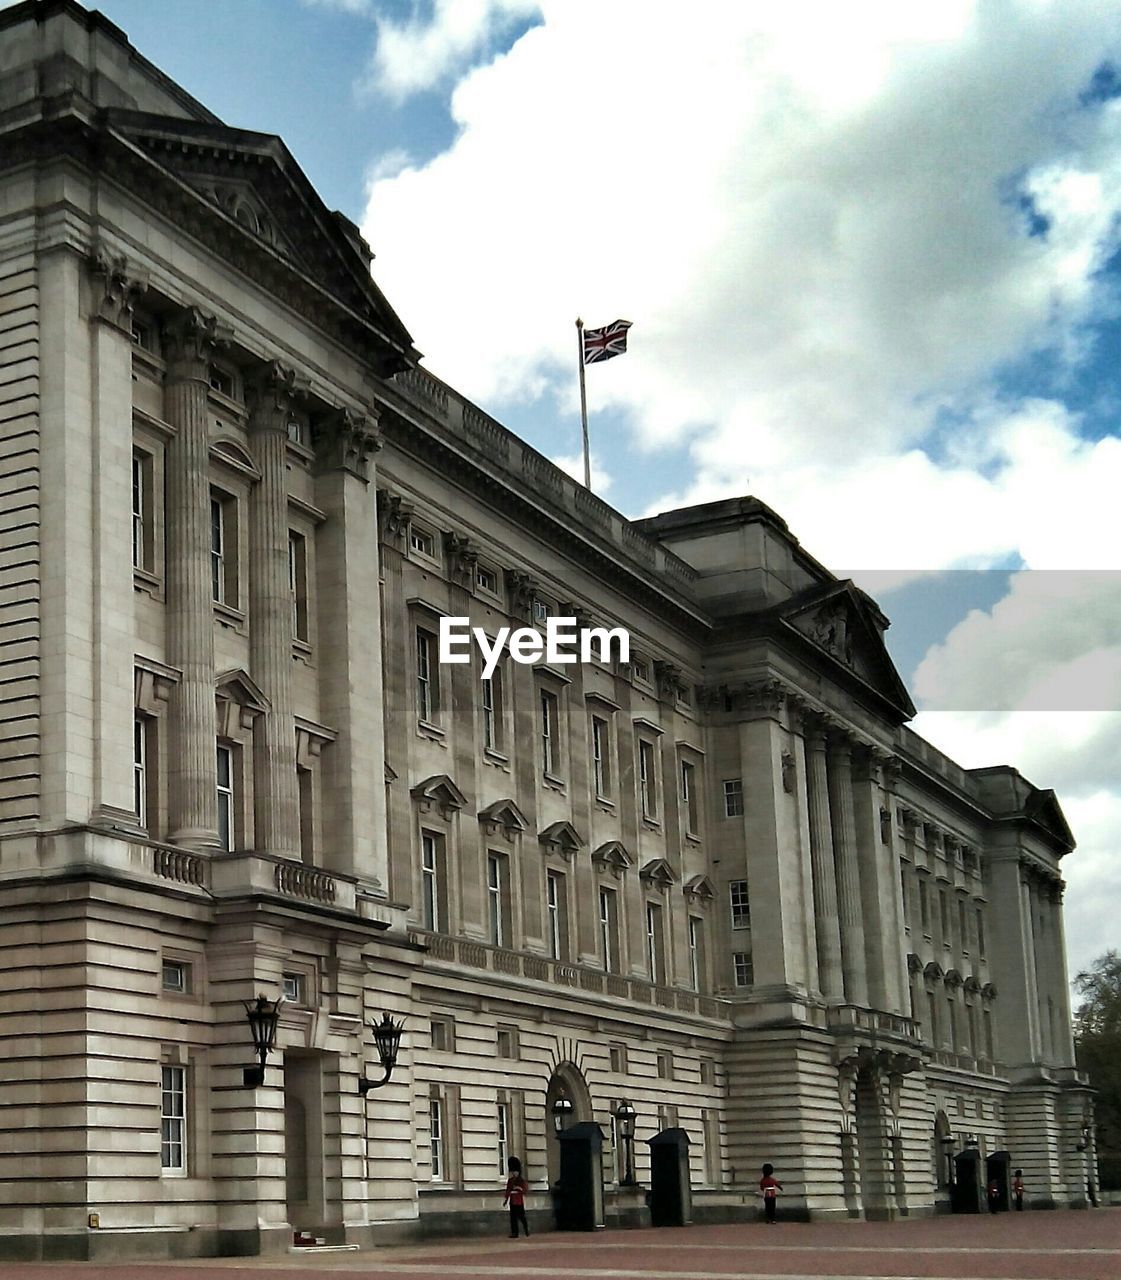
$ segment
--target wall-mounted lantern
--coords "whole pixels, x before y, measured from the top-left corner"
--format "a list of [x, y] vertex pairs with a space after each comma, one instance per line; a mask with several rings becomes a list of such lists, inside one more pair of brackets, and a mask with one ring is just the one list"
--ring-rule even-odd
[[614, 1111], [618, 1135], [623, 1145], [624, 1163], [624, 1174], [621, 1185], [630, 1186], [635, 1185], [633, 1158], [633, 1146], [637, 1111], [629, 1101], [623, 1099]]
[[565, 1094], [560, 1093], [554, 1101], [552, 1108], [553, 1123], [555, 1133], [559, 1135], [565, 1127], [565, 1122], [571, 1115], [574, 1109], [574, 1104]]
[[284, 1000], [270, 1001], [264, 994], [259, 994], [255, 1002], [245, 1004], [246, 1014], [250, 1025], [255, 1053], [260, 1065], [243, 1069], [243, 1080], [245, 1087], [252, 1088], [260, 1087], [264, 1083], [265, 1067], [268, 1055], [274, 1049], [279, 1012]]
[[383, 1013], [380, 1022], [370, 1024], [382, 1069], [384, 1073], [382, 1079], [374, 1081], [363, 1076], [358, 1080], [358, 1091], [364, 1098], [371, 1089], [379, 1088], [389, 1081], [396, 1063], [402, 1032], [404, 1019], [395, 1022], [389, 1013]]

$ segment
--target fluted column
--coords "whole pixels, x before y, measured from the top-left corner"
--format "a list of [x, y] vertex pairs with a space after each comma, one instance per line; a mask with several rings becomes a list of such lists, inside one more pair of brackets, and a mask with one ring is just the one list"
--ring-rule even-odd
[[183, 673], [169, 700], [170, 739], [168, 744], [169, 824], [171, 841], [191, 847], [217, 846], [215, 661], [210, 556], [210, 508], [208, 400], [210, 356], [218, 340], [217, 321], [192, 307], [175, 318], [165, 331], [167, 362], [165, 413], [175, 432], [166, 454], [167, 614], [167, 650], [169, 662]]
[[853, 793], [851, 744], [845, 737], [831, 736], [829, 740], [828, 771], [830, 809], [832, 817], [845, 996], [849, 1003], [864, 1006], [868, 1005], [868, 990]]
[[807, 789], [814, 911], [820, 988], [828, 999], [843, 1000], [844, 994], [834, 855], [827, 772], [825, 730], [821, 721], [809, 720], [806, 726]]
[[300, 821], [292, 682], [293, 605], [289, 572], [289, 531], [287, 481], [287, 426], [296, 392], [295, 373], [272, 361], [261, 369], [248, 387], [250, 444], [261, 475], [250, 497], [249, 548], [250, 651], [251, 675], [269, 701], [269, 711], [256, 723], [254, 738], [254, 840], [259, 850], [287, 857], [300, 856]]

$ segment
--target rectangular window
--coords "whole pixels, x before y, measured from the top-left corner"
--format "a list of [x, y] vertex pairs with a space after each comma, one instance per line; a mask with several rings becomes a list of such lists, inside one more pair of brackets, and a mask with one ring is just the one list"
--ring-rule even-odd
[[307, 441], [307, 435], [304, 424], [301, 420], [293, 418], [288, 420], [286, 429], [288, 440], [293, 443], [300, 445], [306, 445]]
[[189, 966], [184, 963], [176, 961], [163, 961], [161, 967], [161, 986], [163, 991], [172, 994], [186, 994], [190, 991]]
[[696, 789], [696, 770], [695, 765], [687, 761], [682, 761], [680, 781], [681, 785], [681, 800], [682, 808], [685, 819], [685, 827], [687, 834], [695, 835], [698, 831], [698, 809]]
[[941, 939], [944, 946], [948, 948], [952, 943], [951, 926], [951, 921], [947, 894], [945, 890], [939, 890], [939, 915]]
[[995, 1061], [995, 1049], [992, 1017], [990, 1009], [986, 1008], [982, 1010], [982, 1019], [984, 1031], [984, 1049], [986, 1060]]
[[723, 785], [724, 804], [726, 817], [744, 816], [744, 806], [742, 780], [738, 778], [724, 780]]
[[543, 772], [547, 775], [558, 776], [560, 769], [559, 706], [557, 696], [548, 690], [540, 690], [540, 728]]
[[431, 1048], [438, 1052], [453, 1052], [455, 1048], [454, 1022], [448, 1018], [434, 1018], [430, 1019], [430, 1030]]
[[416, 676], [417, 716], [422, 723], [433, 723], [438, 713], [438, 680], [434, 660], [436, 648], [434, 635], [419, 626], [416, 630]]
[[699, 1077], [701, 1085], [708, 1086], [712, 1086], [715, 1082], [715, 1065], [712, 1059], [702, 1057], [699, 1061]]
[[487, 750], [498, 751], [503, 750], [503, 700], [502, 669], [497, 667], [490, 678], [481, 680], [481, 704], [484, 746]]
[[753, 985], [753, 963], [750, 953], [742, 952], [735, 952], [733, 957], [734, 985], [738, 988], [745, 988]]
[[591, 719], [592, 756], [594, 793], [597, 798], [606, 798], [610, 796], [611, 781], [610, 760], [610, 726], [607, 720], [594, 714]]
[[491, 853], [487, 858], [487, 875], [489, 939], [493, 946], [505, 947], [511, 945], [510, 930], [510, 910], [508, 864], [504, 855]]
[[308, 582], [307, 569], [307, 544], [304, 536], [296, 533], [289, 533], [289, 584], [292, 612], [292, 638], [306, 643], [309, 639], [307, 586]]
[[186, 1067], [173, 1065], [162, 1065], [161, 1070], [161, 1168], [164, 1173], [187, 1174], [187, 1102]]
[[497, 1172], [502, 1176], [507, 1175], [507, 1160], [509, 1156], [510, 1118], [510, 1106], [508, 1102], [500, 1099], [497, 1103], [496, 1110], [497, 1145]]
[[134, 808], [140, 826], [146, 829], [148, 824], [148, 773], [147, 726], [145, 717], [136, 714], [134, 718]]
[[599, 919], [601, 955], [605, 972], [617, 972], [619, 963], [618, 938], [617, 895], [613, 889], [599, 888]]
[[233, 398], [234, 390], [233, 379], [231, 373], [217, 365], [211, 364], [209, 368], [209, 385], [211, 389], [229, 398]]
[[690, 916], [688, 923], [688, 933], [690, 976], [692, 989], [697, 992], [701, 992], [704, 979], [705, 966], [703, 920], [698, 917]]
[[153, 462], [152, 456], [137, 449], [132, 456], [132, 563], [134, 568], [152, 572], [154, 565], [154, 507]]
[[232, 496], [211, 490], [211, 529], [210, 533], [212, 598], [215, 602], [235, 609], [240, 607], [237, 558], [238, 538], [237, 502]]
[[315, 776], [312, 769], [297, 765], [297, 790], [299, 814], [301, 859], [305, 864], [314, 865], [315, 857]]
[[659, 1079], [673, 1079], [673, 1059], [671, 1051], [657, 1051], [656, 1058], [656, 1072]]
[[567, 958], [567, 905], [566, 882], [564, 874], [549, 869], [546, 874], [546, 890], [547, 926], [550, 958], [562, 960]]
[[966, 905], [964, 899], [958, 899], [958, 919], [959, 945], [964, 953], [968, 955], [969, 949], [968, 924]]
[[634, 679], [649, 684], [650, 676], [649, 664], [644, 660], [636, 657], [632, 657], [631, 667]]
[[747, 880], [736, 880], [729, 883], [729, 890], [731, 914], [731, 929], [747, 929], [751, 926], [749, 893]]
[[519, 1056], [518, 1028], [514, 1026], [499, 1026], [496, 1031], [496, 1045], [498, 1057], [507, 1059], [516, 1060]]
[[930, 934], [930, 918], [929, 889], [926, 879], [920, 876], [918, 881], [921, 929], [924, 935], [929, 938]]
[[653, 820], [657, 818], [657, 794], [654, 745], [646, 740], [639, 740], [639, 786], [641, 813], [643, 817]]
[[236, 833], [235, 812], [235, 782], [234, 749], [231, 745], [219, 742], [216, 749], [218, 826], [219, 842], [220, 847], [228, 852], [233, 850]]
[[662, 918], [662, 908], [659, 904], [648, 903], [646, 907], [646, 929], [648, 966], [651, 980], [655, 984], [664, 985], [666, 980], [664, 940]]
[[443, 1101], [439, 1096], [433, 1095], [429, 1101], [430, 1123], [430, 1148], [431, 1176], [433, 1181], [443, 1181], [447, 1178], [445, 1140], [445, 1117]]
[[616, 1043], [609, 1046], [609, 1063], [611, 1072], [617, 1074], [627, 1074], [627, 1054], [625, 1045]]
[[476, 567], [476, 584], [477, 588], [492, 595], [497, 594], [498, 583], [496, 574], [491, 570], [480, 565]]
[[410, 525], [409, 538], [409, 545], [411, 550], [431, 558], [435, 558], [435, 541], [433, 535], [415, 525]]
[[282, 994], [285, 1001], [302, 1006], [305, 1002], [305, 982], [302, 974], [286, 973], [282, 975]]
[[443, 929], [445, 872], [443, 838], [430, 832], [423, 832], [421, 837], [422, 905], [422, 924], [426, 930], [437, 932]]
[[535, 626], [542, 627], [546, 624], [551, 612], [549, 604], [538, 598], [534, 598], [532, 605], [532, 618]]

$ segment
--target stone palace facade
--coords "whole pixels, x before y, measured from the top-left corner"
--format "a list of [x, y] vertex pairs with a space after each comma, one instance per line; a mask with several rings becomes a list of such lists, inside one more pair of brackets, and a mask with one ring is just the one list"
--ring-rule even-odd
[[[540, 1214], [558, 1165], [553, 1102], [603, 1129], [607, 1221], [640, 1221], [652, 1135], [674, 1127], [688, 1133], [695, 1219], [753, 1213], [760, 1163], [772, 1160], [785, 1186], [783, 1212], [805, 1216], [929, 1214], [946, 1205], [948, 1156], [968, 1142], [1011, 1152], [1037, 1205], [1083, 1203], [1092, 1145], [1088, 1090], [1074, 1069], [1063, 944], [1061, 860], [1074, 846], [1056, 799], [1006, 766], [966, 771], [907, 729], [914, 709], [882, 643], [887, 620], [870, 597], [824, 570], [766, 505], [746, 497], [629, 522], [429, 372], [370, 274], [370, 251], [350, 221], [325, 207], [278, 137], [228, 127], [136, 52], [113, 24], [67, 0], [35, 0], [0, 12], [0, 590], [0, 1254], [32, 1258], [279, 1251], [299, 1229], [358, 1244], [496, 1224], [505, 1156], [523, 1157]], [[631, 631], [630, 663], [503, 665], [492, 679], [435, 661], [439, 619], [452, 614], [492, 631], [561, 615]], [[286, 997], [262, 1087], [244, 1086], [252, 1051], [245, 1002]], [[386, 1010], [407, 1020], [391, 1082], [362, 1098], [358, 1078], [379, 1074], [370, 1026]], [[637, 1109], [634, 1188], [613, 1112], [624, 1098]]]

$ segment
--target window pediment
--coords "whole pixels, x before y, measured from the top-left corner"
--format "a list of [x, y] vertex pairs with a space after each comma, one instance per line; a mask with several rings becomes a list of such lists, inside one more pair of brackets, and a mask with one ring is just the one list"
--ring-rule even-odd
[[452, 813], [467, 806], [467, 798], [447, 774], [438, 774], [430, 777], [411, 788], [411, 795], [419, 802], [422, 812], [430, 812], [435, 808], [447, 819]]
[[569, 821], [558, 821], [548, 826], [539, 833], [539, 842], [552, 852], [556, 852], [567, 859], [571, 858], [585, 843], [574, 826]]
[[704, 875], [695, 875], [683, 884], [683, 892], [688, 899], [702, 905], [706, 904], [715, 898], [715, 889], [708, 877]]
[[270, 710], [270, 702], [263, 692], [243, 669], [232, 669], [219, 674], [216, 683], [216, 698], [218, 714], [218, 733], [220, 737], [235, 739], [251, 729], [256, 718]]
[[608, 870], [617, 878], [633, 865], [633, 859], [621, 842], [617, 841], [609, 841], [598, 847], [592, 854], [592, 861], [594, 865], [602, 870]]
[[658, 858], [645, 863], [638, 874], [643, 882], [661, 890], [665, 889], [676, 881], [678, 877], [666, 859]]
[[501, 833], [508, 839], [528, 829], [528, 821], [524, 814], [512, 799], [507, 798], [496, 801], [479, 812], [478, 817], [480, 822], [489, 833], [496, 834]]

